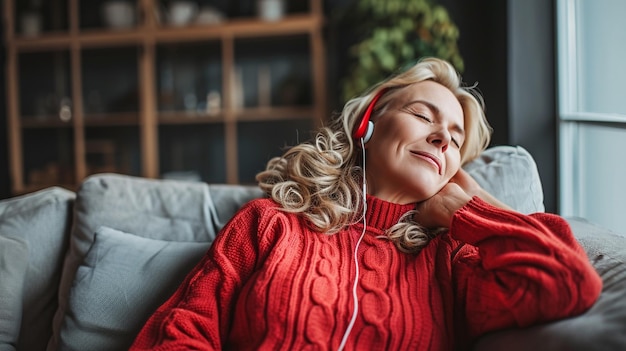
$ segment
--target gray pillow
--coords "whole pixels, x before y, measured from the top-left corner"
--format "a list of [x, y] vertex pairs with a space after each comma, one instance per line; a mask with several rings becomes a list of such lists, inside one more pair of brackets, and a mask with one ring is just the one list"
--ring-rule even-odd
[[14, 350], [18, 340], [22, 315], [22, 299], [24, 280], [28, 264], [28, 247], [25, 241], [19, 238], [13, 237], [7, 237], [0, 234], [0, 344], [0, 350]]
[[[20, 279], [24, 281], [22, 301], [20, 336], [16, 346], [17, 350], [44, 350], [52, 333], [52, 319], [57, 307], [57, 290], [61, 275], [61, 271], [70, 233], [72, 210], [75, 193], [62, 188], [52, 187], [43, 190], [0, 201], [0, 236], [22, 241], [26, 245], [28, 254], [20, 257], [12, 262], [17, 266], [12, 268], [17, 269], [26, 263], [26, 270]], [[2, 278], [2, 286], [6, 282]]]
[[175, 290], [207, 250], [211, 243], [183, 242], [173, 242], [144, 238], [102, 226], [95, 234], [95, 239], [85, 258], [84, 262], [79, 266], [69, 294], [68, 307], [62, 325], [60, 335], [60, 348], [64, 350], [120, 350], [127, 349], [148, 318]]
[[529, 152], [520, 146], [495, 146], [486, 150], [476, 159], [467, 164], [463, 168], [487, 191], [501, 201], [518, 211], [526, 214], [545, 211], [542, 184], [535, 161]]
[[626, 350], [626, 237], [614, 233], [578, 218], [567, 218], [576, 237], [585, 249], [593, 265], [602, 278], [603, 282], [603, 290], [597, 302], [587, 311], [581, 315], [543, 325], [523, 329], [502, 331], [493, 333], [482, 338], [476, 346], [475, 351], [494, 351], [498, 350], [517, 351], [616, 351]]

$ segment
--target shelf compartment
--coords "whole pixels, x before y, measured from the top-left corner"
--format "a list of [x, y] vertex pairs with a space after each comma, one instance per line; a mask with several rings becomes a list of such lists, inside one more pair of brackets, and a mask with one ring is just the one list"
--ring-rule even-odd
[[214, 115], [221, 114], [223, 105], [222, 90], [223, 77], [222, 52], [220, 43], [215, 41], [205, 41], [201, 42], [176, 44], [162, 44], [157, 46], [157, 93], [158, 111], [163, 112], [185, 112], [189, 115], [201, 114]]
[[18, 56], [20, 61], [18, 78], [19, 82], [20, 115], [35, 117], [31, 120], [46, 120], [51, 117], [50, 121], [61, 120], [65, 122], [72, 118], [71, 111], [71, 98], [72, 94], [71, 87], [70, 64], [69, 52], [65, 51], [36, 52], [22, 53]]
[[175, 178], [180, 179], [181, 175], [190, 180], [198, 180], [210, 183], [226, 183], [226, 166], [224, 130], [224, 125], [208, 124], [204, 125], [160, 125], [159, 130], [159, 148], [160, 178]]
[[87, 175], [106, 172], [111, 172], [139, 176], [141, 175], [141, 171], [142, 157], [139, 143], [140, 137], [140, 132], [138, 126], [90, 126], [85, 129], [85, 151], [86, 171]]
[[47, 1], [13, 1], [13, 7], [14, 29], [17, 36], [24, 39], [37, 38], [52, 32], [58, 32], [60, 33], [69, 31], [68, 8], [68, 0], [49, 0]]
[[88, 49], [82, 51], [82, 88], [83, 103], [85, 114], [101, 114], [124, 113], [139, 111], [138, 54], [138, 48], [131, 46], [112, 49]]
[[301, 35], [285, 35], [273, 38], [239, 39], [235, 41], [234, 108], [302, 106], [312, 106], [312, 80], [310, 50], [310, 37]]
[[74, 165], [74, 134], [72, 129], [66, 128], [39, 128], [37, 129], [26, 129], [22, 131], [22, 144], [24, 159], [24, 178], [23, 182], [28, 187], [40, 188], [54, 184], [75, 184]]
[[99, 30], [116, 31], [120, 31], [137, 28], [140, 24], [139, 19], [139, 8], [137, 0], [114, 1], [106, 0], [79, 0], [79, 23], [80, 31]]

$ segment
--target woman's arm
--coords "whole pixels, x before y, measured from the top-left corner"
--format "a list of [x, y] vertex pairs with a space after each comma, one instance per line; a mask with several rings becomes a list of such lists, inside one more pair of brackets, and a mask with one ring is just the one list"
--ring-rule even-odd
[[246, 205], [229, 221], [217, 237], [208, 252], [190, 273], [176, 291], [148, 320], [134, 341], [131, 350], [171, 350], [176, 349], [219, 350], [223, 348], [235, 302], [234, 298], [253, 271], [258, 255], [258, 217], [252, 206]]
[[472, 339], [487, 332], [508, 327], [522, 327], [577, 315], [591, 307], [601, 293], [602, 280], [594, 269], [584, 251], [575, 239], [567, 222], [557, 215], [545, 213], [526, 215], [498, 208], [475, 196], [470, 202], [455, 213], [450, 226], [450, 237], [466, 244], [458, 252], [452, 262], [452, 272], [456, 288], [457, 319], [461, 324], [459, 328], [466, 331], [468, 337]]
[[459, 328], [467, 331], [467, 337], [475, 337], [489, 331], [516, 326], [520, 327], [576, 315], [588, 309], [596, 300], [602, 290], [602, 281], [590, 263], [583, 249], [575, 239], [567, 222], [557, 215], [544, 213], [526, 215], [513, 211], [482, 189], [465, 171], [461, 170], [439, 193], [418, 205], [417, 221], [428, 227], [447, 227], [452, 238], [465, 244], [459, 249], [452, 262], [452, 271], [456, 288], [456, 302], [457, 319], [462, 321]]

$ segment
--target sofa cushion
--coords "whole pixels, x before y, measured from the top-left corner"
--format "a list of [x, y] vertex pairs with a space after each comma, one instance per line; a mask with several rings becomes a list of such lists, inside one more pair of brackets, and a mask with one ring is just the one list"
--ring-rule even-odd
[[159, 180], [113, 174], [98, 174], [87, 178], [78, 189], [75, 207], [74, 226], [71, 234], [70, 247], [63, 269], [62, 281], [59, 287], [59, 307], [53, 323], [54, 334], [49, 349], [57, 349], [59, 333], [66, 314], [68, 297], [76, 272], [94, 241], [94, 234], [100, 227], [104, 226], [145, 238], [170, 241], [211, 243], [217, 233], [240, 206], [251, 199], [262, 195], [261, 189], [254, 186], [230, 185], [211, 185], [204, 183], [173, 180]]
[[466, 171], [488, 192], [515, 210], [526, 214], [545, 211], [543, 192], [540, 176], [534, 159], [528, 151], [519, 146], [510, 146], [506, 145], [492, 147], [484, 151], [478, 158], [463, 166]]
[[79, 266], [69, 295], [68, 306], [60, 334], [60, 348], [64, 350], [127, 350], [134, 338], [150, 315], [171, 295], [187, 274], [209, 248], [210, 242], [181, 242], [167, 241], [144, 238], [102, 226], [95, 234], [95, 239], [88, 252], [83, 263]]
[[[26, 266], [25, 272], [17, 278], [24, 283], [21, 303], [12, 307], [21, 309], [21, 319], [20, 336], [16, 346], [18, 350], [44, 350], [51, 335], [52, 318], [57, 308], [57, 287], [60, 280], [63, 261], [68, 245], [72, 210], [75, 194], [63, 188], [52, 187], [43, 190], [5, 200], [0, 201], [0, 236], [5, 239], [10, 238], [14, 244], [19, 240], [26, 248], [14, 247], [25, 255], [17, 255], [17, 251], [8, 253], [20, 257], [11, 262], [16, 273]], [[19, 289], [19, 281], [5, 281], [3, 276], [2, 283], [3, 289], [12, 286]], [[18, 319], [15, 325], [20, 325]]]
[[22, 299], [24, 280], [28, 266], [28, 245], [24, 240], [18, 237], [8, 237], [0, 234], [0, 283], [0, 324], [0, 350], [14, 350], [18, 340], [22, 315]]
[[570, 351], [601, 351], [624, 350], [626, 343], [626, 288], [626, 237], [614, 233], [599, 226], [578, 218], [567, 218], [577, 239], [585, 249], [593, 265], [602, 278], [604, 284], [602, 292], [596, 303], [587, 311], [581, 315], [547, 324], [519, 330], [509, 330], [493, 333], [483, 338], [476, 347], [474, 351], [493, 351], [497, 350], [518, 351], [526, 350], [543, 351], [565, 350]]

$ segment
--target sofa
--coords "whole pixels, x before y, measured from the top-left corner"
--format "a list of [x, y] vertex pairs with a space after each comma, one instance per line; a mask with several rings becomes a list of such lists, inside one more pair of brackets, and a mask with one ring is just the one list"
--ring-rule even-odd
[[[256, 186], [212, 184], [177, 180], [158, 180], [115, 174], [97, 174], [86, 178], [75, 192], [54, 187], [0, 201], [0, 350], [126, 350], [149, 315], [170, 296], [207, 249], [222, 227], [243, 203], [263, 195]], [[498, 331], [482, 337], [472, 348], [477, 351], [498, 350], [603, 350], [626, 350], [626, 237], [579, 218], [566, 218], [604, 282], [603, 292], [595, 305], [583, 315], [530, 328]], [[488, 191], [518, 211], [526, 213], [544, 211], [543, 190], [535, 162], [526, 150], [518, 146], [494, 146], [464, 168]]]

